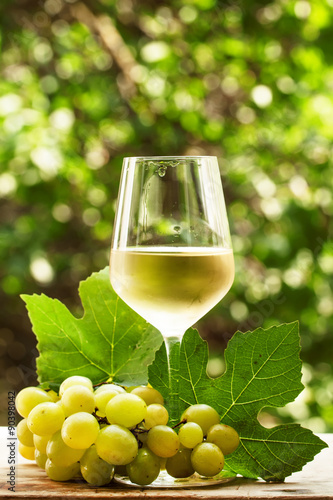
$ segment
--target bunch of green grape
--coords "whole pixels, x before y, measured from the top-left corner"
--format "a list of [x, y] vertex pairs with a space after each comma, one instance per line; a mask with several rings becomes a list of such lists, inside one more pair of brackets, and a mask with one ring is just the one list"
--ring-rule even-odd
[[94, 388], [90, 379], [82, 376], [72, 376], [62, 382], [58, 395], [54, 390], [46, 391], [37, 387], [26, 387], [16, 396], [16, 409], [23, 418], [16, 427], [20, 454], [25, 458], [36, 462], [53, 481], [64, 481], [82, 476], [90, 485], [99, 486], [108, 484], [116, 474], [129, 477], [130, 481], [139, 485], [147, 485], [153, 482], [163, 469], [174, 478], [187, 478], [195, 473], [207, 477], [216, 476], [223, 468], [225, 455], [233, 452], [239, 444], [239, 436], [234, 428], [220, 423], [220, 417], [214, 408], [204, 404], [192, 405], [185, 410], [179, 423], [173, 428], [167, 425], [169, 417], [162, 395], [152, 387], [142, 386], [126, 389], [113, 383], [106, 383]]

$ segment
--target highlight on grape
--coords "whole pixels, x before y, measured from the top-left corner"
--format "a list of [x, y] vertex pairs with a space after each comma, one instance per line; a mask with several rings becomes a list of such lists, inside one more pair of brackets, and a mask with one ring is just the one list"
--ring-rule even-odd
[[94, 387], [91, 380], [83, 376], [71, 376], [64, 380], [59, 389], [59, 394], [52, 390], [47, 391], [37, 387], [27, 387], [20, 391], [16, 398], [16, 410], [23, 418], [16, 427], [20, 454], [28, 460], [34, 460], [39, 467], [44, 469], [49, 478], [55, 481], [65, 481], [80, 477], [93, 486], [109, 485], [115, 475], [127, 476], [132, 483], [143, 486], [151, 484], [164, 469], [173, 478], [181, 479], [195, 475], [212, 477], [220, 473], [224, 466], [224, 456], [235, 451], [239, 443], [239, 435], [235, 429], [220, 422], [220, 417], [213, 407], [203, 404], [189, 406], [180, 417], [180, 422], [173, 427], [168, 426], [169, 416], [162, 395], [152, 387], [144, 386], [126, 388], [112, 383], [107, 383]]

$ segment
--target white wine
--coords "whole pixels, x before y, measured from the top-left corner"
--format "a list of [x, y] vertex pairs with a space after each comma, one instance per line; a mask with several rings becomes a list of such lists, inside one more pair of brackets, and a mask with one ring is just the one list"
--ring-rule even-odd
[[226, 295], [232, 284], [234, 277], [234, 262], [232, 250], [228, 249], [199, 247], [145, 247], [129, 247], [123, 250], [112, 250], [111, 254], [110, 269], [111, 279], [114, 290], [128, 305], [165, 335], [173, 335], [184, 331], [191, 326], [203, 316]]

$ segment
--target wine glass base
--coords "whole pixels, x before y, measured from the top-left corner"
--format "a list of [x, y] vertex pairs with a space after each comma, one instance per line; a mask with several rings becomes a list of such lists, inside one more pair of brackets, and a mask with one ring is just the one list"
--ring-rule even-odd
[[148, 485], [143, 486], [132, 483], [128, 477], [129, 476], [116, 475], [115, 478], [116, 483], [136, 488], [140, 487], [149, 488], [188, 488], [212, 486], [233, 481], [236, 477], [236, 475], [227, 471], [223, 471], [214, 477], [202, 477], [195, 473], [191, 476], [187, 478], [176, 479], [171, 476], [165, 471], [161, 471], [158, 477], [155, 481]]

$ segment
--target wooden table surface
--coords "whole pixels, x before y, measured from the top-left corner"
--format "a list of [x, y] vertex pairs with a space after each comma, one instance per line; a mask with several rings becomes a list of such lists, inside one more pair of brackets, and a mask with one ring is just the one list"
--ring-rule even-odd
[[295, 473], [286, 479], [285, 483], [275, 483], [271, 484], [261, 481], [248, 480], [240, 477], [232, 482], [217, 486], [192, 489], [166, 489], [126, 488], [111, 484], [107, 486], [98, 488], [89, 486], [82, 481], [66, 482], [54, 482], [48, 479], [44, 471], [40, 470], [35, 464], [20, 457], [17, 458], [15, 492], [8, 491], [7, 476], [9, 472], [7, 428], [0, 428], [0, 437], [1, 452], [0, 459], [0, 500], [10, 497], [21, 498], [25, 500], [36, 500], [46, 498], [50, 498], [54, 500], [66, 500], [72, 498], [93, 499], [99, 500], [120, 499], [126, 500], [149, 499], [170, 500], [179, 498], [194, 499], [215, 499], [232, 500], [249, 499], [253, 500], [266, 498], [270, 499], [300, 499], [333, 500], [333, 433], [319, 436], [330, 446], [316, 456], [314, 460], [306, 465], [301, 472]]

